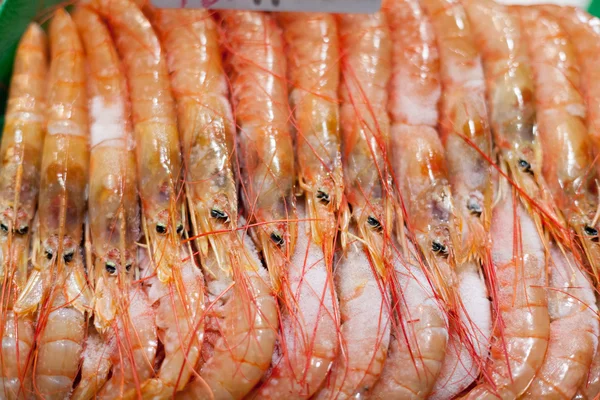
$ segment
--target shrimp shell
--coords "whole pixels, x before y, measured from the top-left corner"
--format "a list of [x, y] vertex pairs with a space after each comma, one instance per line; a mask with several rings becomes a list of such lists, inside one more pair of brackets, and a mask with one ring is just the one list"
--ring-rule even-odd
[[243, 165], [243, 197], [248, 215], [260, 225], [257, 230], [258, 241], [265, 257], [275, 290], [279, 290], [284, 266], [294, 252], [297, 233], [294, 188], [295, 179], [292, 137], [288, 127], [289, 111], [286, 77], [286, 66], [282, 34], [273, 17], [264, 13], [241, 11], [222, 11], [221, 16], [226, 27], [225, 34], [234, 110], [239, 128], [240, 158]]
[[298, 174], [300, 186], [306, 193], [306, 203], [311, 222], [313, 241], [323, 246], [326, 260], [332, 260], [337, 229], [337, 213], [341, 208], [345, 209], [343, 196], [344, 188], [340, 144], [338, 95], [339, 77], [339, 44], [336, 20], [333, 15], [327, 14], [283, 13], [279, 19], [284, 29], [284, 38], [287, 44], [288, 74], [291, 81], [290, 104], [294, 110], [296, 134], [296, 152], [299, 168]]
[[348, 202], [353, 208], [352, 213], [361, 236], [366, 242], [379, 274], [386, 276], [384, 264], [389, 255], [388, 247], [385, 242], [389, 240], [393, 219], [393, 196], [390, 185], [390, 172], [387, 164], [388, 156], [390, 122], [386, 108], [388, 101], [387, 87], [391, 76], [391, 42], [389, 28], [384, 14], [380, 12], [370, 15], [340, 15], [338, 20], [342, 47], [346, 50], [342, 55], [342, 83], [340, 88], [342, 104], [340, 112], [342, 131], [342, 157]]

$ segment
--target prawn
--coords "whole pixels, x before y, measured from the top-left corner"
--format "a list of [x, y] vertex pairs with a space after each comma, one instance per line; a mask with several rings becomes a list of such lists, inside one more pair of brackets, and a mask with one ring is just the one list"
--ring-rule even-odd
[[336, 356], [338, 347], [338, 321], [336, 299], [334, 294], [333, 277], [327, 267], [327, 260], [324, 256], [323, 250], [313, 239], [310, 223], [306, 221], [308, 214], [303, 205], [299, 204], [297, 210], [299, 219], [298, 228], [299, 233], [294, 254], [287, 269], [286, 281], [283, 287], [283, 306], [278, 351], [274, 354], [271, 369], [265, 377], [264, 381], [250, 398], [271, 399], [291, 398], [298, 399], [307, 399], [317, 391], [325, 378]]
[[518, 199], [515, 191], [506, 180], [500, 182], [497, 204], [494, 206], [491, 225], [492, 249], [492, 260], [497, 283], [498, 313], [503, 325], [496, 325], [492, 341], [489, 364], [489, 378], [470, 391], [464, 398], [469, 399], [498, 398], [505, 399], [515, 399], [524, 393], [543, 364], [550, 335], [550, 324], [547, 299], [545, 290], [546, 282], [545, 270], [546, 264], [544, 244], [534, 221]]
[[[342, 55], [342, 83], [340, 89], [342, 102], [340, 111], [342, 134], [342, 157], [344, 169], [346, 196], [352, 209], [352, 217], [355, 221], [360, 235], [365, 242], [378, 272], [382, 277], [386, 276], [385, 265], [389, 256], [389, 241], [393, 220], [393, 199], [387, 153], [389, 146], [389, 118], [385, 107], [388, 101], [387, 87], [391, 74], [391, 42], [389, 28], [384, 14], [380, 12], [368, 16], [347, 14], [339, 16], [339, 26], [341, 47], [345, 50]], [[347, 231], [348, 221], [342, 220], [342, 244]]]
[[[368, 250], [358, 238], [348, 241], [346, 251], [340, 255], [335, 270], [334, 280], [339, 300], [340, 320], [339, 334], [340, 338], [340, 348], [328, 376], [314, 398], [318, 400], [337, 400], [368, 397], [383, 371], [390, 340], [391, 323], [390, 319], [389, 292], [385, 287], [385, 283], [369, 259]], [[349, 229], [355, 229], [352, 224]]]
[[[255, 385], [268, 367], [274, 346], [277, 323], [275, 298], [270, 297], [267, 282], [255, 255], [255, 249], [235, 231], [239, 224], [236, 187], [232, 162], [235, 127], [228, 98], [226, 78], [221, 62], [217, 27], [209, 12], [202, 10], [156, 10], [153, 18], [168, 54], [173, 91], [177, 100], [184, 159], [187, 177], [186, 182], [193, 231], [201, 253], [208, 291], [205, 345], [197, 361], [199, 377], [180, 396], [208, 397], [207, 388], [215, 398], [242, 398]], [[193, 360], [188, 352], [188, 363]]]
[[337, 26], [334, 16], [329, 14], [283, 13], [279, 19], [284, 29], [284, 38], [287, 44], [288, 73], [291, 83], [290, 104], [294, 110], [296, 133], [296, 152], [298, 163], [299, 184], [305, 193], [306, 207], [311, 223], [312, 238], [316, 244], [322, 245], [327, 263], [331, 266], [338, 223], [337, 211], [346, 210], [343, 196], [344, 188], [340, 145], [341, 141], [339, 127], [339, 112], [337, 91], [339, 84], [339, 44]]
[[[449, 311], [460, 318], [449, 321], [449, 341], [443, 336], [437, 336], [441, 344], [424, 342], [438, 350], [445, 349], [445, 355], [435, 354], [429, 365], [430, 370], [422, 374], [417, 365], [414, 371], [416, 375], [412, 380], [419, 389], [414, 395], [418, 397], [427, 396], [429, 391], [433, 390], [432, 398], [451, 398], [471, 384], [477, 378], [479, 360], [486, 354], [491, 330], [491, 312], [485, 283], [474, 260], [457, 262], [452, 241], [456, 242], [457, 228], [454, 223], [454, 209], [443, 147], [435, 127], [437, 123], [437, 104], [440, 97], [439, 60], [431, 25], [417, 2], [407, 1], [389, 6], [394, 42], [394, 79], [391, 88], [390, 112], [393, 116], [392, 139], [393, 162], [401, 195], [407, 208], [407, 224], [414, 234], [415, 240], [432, 271], [425, 270]], [[408, 103], [403, 93], [410, 86], [412, 103]], [[411, 350], [418, 359], [420, 350], [418, 346]], [[433, 387], [425, 385], [435, 382]], [[414, 360], [418, 364], [424, 361]], [[425, 354], [430, 354], [426, 347]]]
[[292, 136], [288, 128], [289, 110], [286, 77], [286, 64], [281, 30], [272, 16], [264, 13], [240, 11], [225, 11], [220, 14], [225, 26], [225, 41], [228, 52], [228, 64], [234, 110], [239, 129], [238, 135], [242, 168], [242, 197], [251, 223], [256, 222], [259, 226], [254, 230], [258, 244], [263, 253], [275, 291], [279, 292], [284, 274], [283, 270], [294, 252], [297, 233], [294, 188], [295, 178]]
[[81, 246], [86, 203], [86, 194], [89, 163], [89, 135], [84, 54], [75, 24], [67, 12], [60, 8], [54, 13], [49, 32], [51, 55], [49, 83], [47, 135], [44, 142], [41, 170], [40, 199], [38, 210], [39, 226], [34, 241], [32, 258], [33, 270], [14, 307], [16, 314], [28, 315], [39, 309], [36, 330], [36, 348], [33, 355], [33, 388], [37, 394], [47, 399], [61, 399], [69, 394], [79, 369], [86, 330], [86, 313], [90, 310], [92, 295], [86, 279]]
[[524, 33], [534, 76], [537, 119], [540, 141], [543, 155], [542, 172], [556, 206], [561, 212], [581, 243], [596, 279], [600, 276], [597, 263], [600, 258], [600, 244], [598, 244], [598, 199], [597, 176], [593, 163], [592, 143], [585, 124], [586, 112], [584, 101], [579, 89], [580, 85], [580, 77], [574, 49], [566, 33], [555, 19], [542, 10], [533, 8], [515, 8], [514, 13], [519, 16], [521, 25], [530, 27]]
[[549, 250], [550, 272], [548, 300], [550, 319], [550, 339], [544, 362], [536, 377], [532, 382], [522, 398], [527, 399], [557, 398], [572, 399], [579, 388], [584, 384], [598, 345], [598, 337], [600, 329], [597, 316], [598, 312], [594, 290], [590, 282], [576, 262], [572, 253], [562, 250], [554, 244]]
[[[146, 321], [152, 321], [153, 311], [144, 292], [132, 283], [137, 268], [137, 241], [140, 236], [140, 213], [136, 187], [136, 168], [128, 103], [126, 82], [117, 52], [108, 29], [97, 14], [85, 7], [77, 7], [73, 15], [87, 55], [89, 70], [88, 92], [90, 97], [91, 135], [90, 174], [88, 212], [93, 265], [87, 270], [93, 272], [95, 285], [94, 325], [97, 332], [90, 332], [86, 344], [80, 382], [73, 393], [73, 399], [89, 399], [96, 396], [108, 377], [113, 359], [117, 359], [118, 344], [122, 345], [123, 358], [131, 357], [135, 350], [128, 354], [129, 346], [135, 347], [138, 341], [147, 352], [130, 366], [140, 379], [153, 373], [153, 362], [157, 345], [156, 328], [153, 322], [148, 324], [148, 328], [134, 329], [129, 322], [129, 312], [134, 303], [140, 305], [146, 310], [141, 313], [150, 316]], [[118, 364], [108, 386], [116, 379]], [[141, 316], [133, 320], [138, 327]], [[118, 343], [114, 336], [120, 336]]]
[[492, 195], [491, 165], [490, 161], [492, 142], [485, 98], [485, 87], [483, 70], [479, 54], [473, 41], [471, 28], [464, 9], [457, 0], [423, 0], [422, 5], [425, 12], [429, 15], [435, 35], [440, 58], [440, 71], [443, 94], [441, 103], [440, 132], [445, 149], [456, 214], [459, 219], [459, 231], [462, 235], [461, 246], [455, 250], [458, 263], [474, 257], [486, 261], [488, 252], [488, 234], [491, 215]]
[[2, 136], [0, 180], [0, 280], [2, 287], [0, 294], [0, 326], [2, 341], [2, 348], [0, 354], [0, 375], [1, 397], [8, 399], [25, 398], [31, 389], [31, 378], [28, 363], [34, 340], [34, 329], [32, 317], [28, 315], [17, 317], [13, 310], [13, 303], [26, 282], [29, 257], [31, 227], [36, 206], [39, 187], [42, 146], [46, 130], [45, 121], [45, 98], [48, 52], [46, 35], [37, 24], [31, 23], [20, 41], [15, 60], [4, 129]]

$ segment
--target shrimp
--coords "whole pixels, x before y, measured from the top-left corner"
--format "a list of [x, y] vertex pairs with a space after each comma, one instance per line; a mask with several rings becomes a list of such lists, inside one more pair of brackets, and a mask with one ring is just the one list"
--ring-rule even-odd
[[36, 331], [37, 347], [33, 356], [33, 386], [36, 393], [47, 399], [61, 399], [68, 395], [78, 371], [86, 332], [85, 313], [90, 310], [92, 295], [86, 280], [80, 244], [82, 240], [89, 161], [89, 136], [85, 70], [83, 49], [75, 25], [67, 12], [59, 8], [54, 15], [50, 27], [51, 64], [49, 78], [50, 93], [48, 98], [49, 110], [46, 139], [44, 143], [41, 170], [38, 237], [34, 239], [32, 260], [33, 268], [26, 285], [13, 308], [17, 314], [31, 314], [39, 308]]
[[[390, 113], [393, 117], [392, 138], [393, 163], [403, 201], [407, 208], [407, 225], [413, 230], [416, 241], [432, 271], [428, 271], [435, 288], [441, 295], [446, 307], [460, 317], [460, 321], [451, 320], [450, 339], [446, 346], [447, 329], [438, 332], [439, 343], [424, 342], [438, 350], [445, 350], [445, 356], [437, 353], [426, 367], [432, 368], [424, 373], [418, 368], [424, 368], [423, 360], [419, 360], [420, 347], [407, 350], [415, 353], [415, 374], [409, 382], [417, 388], [413, 395], [417, 398], [427, 396], [433, 388], [434, 392], [431, 398], [450, 398], [466, 388], [478, 375], [478, 360], [486, 353], [491, 327], [491, 312], [485, 283], [479, 273], [479, 267], [474, 261], [456, 262], [452, 244], [457, 232], [454, 222], [454, 210], [443, 148], [435, 128], [437, 121], [437, 105], [441, 91], [439, 77], [439, 61], [431, 26], [416, 1], [406, 1], [388, 5], [394, 41], [394, 78], [391, 88]], [[410, 104], [403, 94], [407, 87], [412, 95]], [[425, 354], [430, 354], [429, 349], [424, 347]], [[409, 271], [416, 267], [404, 267]]]
[[278, 350], [273, 357], [272, 367], [262, 383], [250, 398], [271, 399], [291, 398], [298, 399], [307, 399], [316, 392], [325, 378], [337, 353], [338, 345], [338, 320], [334, 294], [333, 277], [329, 272], [322, 248], [313, 241], [310, 223], [306, 222], [307, 214], [303, 205], [298, 205], [299, 233], [294, 254], [287, 269], [286, 285], [282, 287], [284, 303], [280, 325], [281, 331]]
[[13, 303], [26, 282], [30, 241], [30, 230], [36, 206], [39, 187], [42, 146], [45, 135], [45, 98], [48, 52], [46, 35], [37, 24], [31, 24], [21, 39], [16, 55], [0, 152], [2, 156], [2, 166], [0, 173], [0, 225], [2, 232], [0, 239], [0, 282], [2, 286], [0, 294], [0, 326], [2, 341], [2, 348], [0, 352], [0, 397], [7, 399], [25, 398], [31, 389], [31, 378], [28, 362], [34, 339], [34, 330], [32, 316], [26, 315], [17, 317], [13, 310]]
[[579, 91], [580, 84], [579, 71], [573, 47], [565, 32], [554, 18], [539, 9], [525, 8], [521, 9], [517, 8], [514, 13], [519, 15], [522, 26], [528, 26], [525, 36], [535, 80], [537, 120], [543, 157], [542, 172], [556, 205], [581, 242], [596, 279], [600, 277], [598, 261], [600, 257], [600, 244], [598, 244], [598, 195], [596, 170], [593, 165], [592, 143], [585, 125], [586, 112], [583, 98]]
[[421, 5], [430, 17], [434, 30], [441, 63], [440, 68], [443, 93], [441, 107], [440, 132], [445, 149], [455, 208], [458, 217], [463, 246], [455, 250], [458, 263], [474, 257], [485, 260], [487, 256], [489, 227], [491, 215], [492, 195], [491, 165], [490, 158], [492, 142], [485, 99], [485, 87], [483, 71], [479, 54], [472, 39], [472, 31], [464, 9], [457, 0], [424, 0]]
[[153, 373], [153, 363], [157, 341], [155, 324], [151, 323], [145, 329], [133, 329], [128, 322], [130, 310], [134, 303], [141, 304], [145, 309], [141, 314], [153, 316], [153, 312], [146, 296], [139, 286], [133, 285], [133, 276], [137, 268], [137, 248], [136, 243], [140, 236], [140, 213], [136, 187], [136, 169], [129, 113], [126, 83], [117, 52], [108, 29], [97, 14], [84, 7], [78, 7], [72, 16], [79, 30], [88, 59], [91, 127], [90, 182], [89, 207], [88, 211], [95, 286], [94, 324], [98, 333], [92, 331], [87, 338], [80, 382], [73, 394], [73, 399], [89, 399], [96, 396], [108, 377], [113, 359], [118, 359], [115, 335], [119, 337], [125, 360], [136, 352], [128, 347], [135, 347], [138, 341], [148, 351], [143, 362], [133, 363], [131, 367], [138, 377], [149, 376]]
[[[578, 400], [591, 399], [595, 399], [600, 393], [600, 341], [599, 339], [597, 348], [588, 373], [586, 378], [576, 394], [572, 399]], [[600, 309], [599, 301], [596, 298], [596, 309]]]
[[279, 19], [284, 29], [284, 38], [288, 46], [288, 75], [293, 86], [290, 96], [290, 103], [294, 110], [296, 131], [296, 151], [299, 167], [299, 184], [306, 194], [305, 198], [314, 242], [323, 246], [325, 258], [330, 265], [332, 261], [338, 222], [337, 211], [346, 209], [343, 197], [344, 187], [340, 145], [339, 116], [337, 94], [339, 83], [339, 46], [337, 26], [334, 16], [327, 14], [284, 13]]
[[[390, 186], [390, 174], [387, 153], [389, 146], [389, 119], [386, 109], [388, 98], [387, 87], [391, 74], [391, 42], [389, 28], [384, 14], [380, 12], [368, 16], [362, 15], [343, 15], [339, 16], [340, 42], [345, 51], [342, 56], [342, 84], [340, 88], [342, 103], [340, 112], [342, 132], [342, 155], [347, 199], [352, 208], [352, 217], [356, 222], [361, 238], [365, 241], [377, 270], [382, 277], [386, 275], [385, 268], [386, 260], [389, 256], [389, 247], [386, 243], [389, 239], [393, 221], [393, 196]], [[346, 232], [347, 221], [343, 221], [342, 242]]]
[[353, 240], [348, 243], [345, 253], [341, 254], [335, 270], [335, 282], [340, 303], [340, 349], [322, 388], [314, 397], [318, 400], [339, 400], [353, 398], [359, 399], [368, 397], [382, 373], [390, 340], [391, 321], [390, 320], [389, 293], [383, 281], [369, 259], [367, 248], [358, 240]]
[[552, 246], [549, 251], [550, 271], [550, 290], [548, 296], [550, 319], [550, 339], [544, 362], [536, 377], [522, 397], [531, 399], [554, 398], [572, 399], [579, 388], [585, 381], [597, 348], [600, 328], [597, 317], [598, 311], [596, 304], [594, 290], [588, 279], [580, 269], [571, 253], [562, 251], [556, 246]]
[[505, 181], [501, 181], [497, 205], [494, 207], [491, 226], [492, 246], [492, 258], [498, 289], [498, 313], [502, 323], [496, 326], [491, 346], [489, 378], [470, 391], [464, 398], [469, 399], [497, 398], [506, 399], [514, 399], [524, 393], [543, 364], [549, 340], [550, 326], [547, 298], [545, 291], [546, 282], [544, 245], [534, 222], [518, 199], [515, 190]]
[[286, 80], [286, 65], [281, 32], [272, 16], [256, 12], [225, 11], [220, 14], [226, 27], [225, 34], [226, 47], [228, 51], [233, 104], [239, 129], [240, 154], [243, 170], [243, 199], [250, 221], [260, 225], [256, 231], [257, 240], [264, 255], [275, 291], [280, 290], [283, 271], [294, 251], [297, 234], [294, 187], [295, 176], [292, 138], [288, 128], [289, 110]]

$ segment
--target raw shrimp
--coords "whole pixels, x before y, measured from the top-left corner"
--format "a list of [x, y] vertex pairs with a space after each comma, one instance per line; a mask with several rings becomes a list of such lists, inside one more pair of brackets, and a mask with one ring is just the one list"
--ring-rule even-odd
[[114, 32], [116, 44], [123, 61], [130, 89], [137, 167], [138, 187], [142, 205], [144, 233], [152, 255], [151, 262], [161, 283], [173, 282], [172, 269], [181, 264], [180, 240], [185, 231], [183, 217], [184, 206], [180, 175], [182, 171], [180, 150], [175, 107], [171, 92], [165, 56], [158, 39], [149, 22], [135, 3], [130, 0], [91, 0], [89, 5], [105, 18]]
[[261, 384], [250, 398], [271, 399], [307, 399], [315, 393], [325, 378], [336, 356], [338, 347], [338, 323], [337, 308], [332, 275], [327, 267], [327, 261], [324, 257], [322, 247], [312, 240], [312, 232], [304, 206], [299, 204], [297, 209], [299, 220], [298, 227], [299, 233], [294, 254], [287, 269], [285, 284], [282, 288], [283, 294], [281, 315], [279, 346], [273, 357], [273, 366]]
[[[447, 337], [439, 336], [448, 329], [438, 332], [437, 342], [424, 342], [437, 350], [445, 350], [446, 354], [431, 354], [429, 348], [424, 348], [425, 354], [435, 356], [428, 365], [429, 370], [424, 372], [423, 360], [419, 360], [419, 346], [407, 350], [414, 353], [415, 363], [414, 374], [408, 387], [415, 386], [414, 397], [425, 398], [433, 388], [434, 392], [431, 398], [451, 398], [471, 384], [477, 378], [479, 359], [486, 355], [491, 328], [491, 314], [486, 285], [474, 260], [456, 263], [452, 243], [457, 241], [453, 204], [443, 147], [435, 129], [437, 122], [437, 104], [440, 97], [439, 60], [431, 25], [416, 1], [388, 4], [394, 45], [394, 79], [391, 86], [390, 113], [393, 117], [392, 138], [393, 163], [398, 183], [407, 211], [407, 222], [430, 268], [427, 272], [436, 289], [450, 311], [459, 316], [461, 320], [450, 320], [450, 339], [446, 348]], [[404, 94], [407, 86], [412, 100], [409, 104]], [[405, 271], [416, 270], [414, 266], [405, 266]], [[406, 374], [402, 369], [397, 374]]]
[[0, 326], [2, 341], [0, 356], [0, 397], [7, 399], [26, 398], [31, 388], [31, 378], [28, 366], [29, 357], [33, 344], [34, 336], [32, 316], [26, 315], [17, 317], [13, 311], [13, 303], [26, 282], [31, 230], [39, 188], [42, 147], [46, 129], [45, 122], [45, 99], [48, 51], [46, 36], [38, 24], [31, 24], [21, 39], [16, 55], [0, 152], [2, 159], [0, 171], [0, 261]]
[[550, 273], [548, 299], [550, 318], [550, 339], [544, 362], [536, 377], [522, 398], [534, 399], [555, 398], [572, 399], [581, 385], [587, 380], [587, 375], [598, 345], [599, 327], [594, 289], [570, 252], [564, 252], [556, 246], [552, 246], [549, 251]]
[[340, 256], [339, 262], [335, 269], [335, 283], [340, 303], [340, 349], [329, 374], [324, 383], [322, 388], [314, 397], [318, 400], [339, 400], [352, 398], [361, 399], [369, 396], [372, 389], [382, 372], [389, 344], [391, 327], [388, 289], [369, 259], [367, 248], [357, 239], [349, 242], [345, 253]]
[[[342, 104], [340, 110], [342, 133], [342, 154], [347, 197], [361, 237], [365, 242], [379, 274], [385, 276], [385, 264], [389, 254], [388, 243], [393, 222], [393, 196], [390, 185], [390, 177], [387, 154], [389, 143], [389, 119], [386, 108], [388, 99], [387, 87], [391, 76], [391, 43], [390, 34], [385, 15], [380, 12], [370, 15], [340, 15], [339, 22], [341, 47], [345, 49], [342, 60], [342, 84], [340, 88]], [[347, 230], [347, 221], [343, 221], [342, 242]]]
[[489, 380], [481, 383], [464, 398], [473, 399], [495, 398], [515, 399], [525, 391], [542, 365], [546, 352], [550, 333], [546, 287], [544, 246], [534, 222], [518, 199], [516, 193], [506, 181], [502, 181], [498, 203], [494, 207], [491, 226], [492, 246], [492, 258], [496, 279], [500, 324], [496, 325], [491, 350]]
[[[573, 398], [574, 400], [595, 399], [600, 393], [600, 339], [598, 342], [599, 346], [597, 348], [589, 370], [586, 378], [576, 394]], [[598, 297], [596, 300], [596, 309], [600, 309], [599, 304]]]
[[462, 234], [462, 248], [455, 249], [458, 262], [474, 257], [481, 259], [486, 259], [488, 248], [488, 234], [491, 215], [492, 193], [490, 156], [492, 143], [485, 99], [485, 87], [483, 70], [478, 52], [472, 39], [472, 31], [464, 9], [457, 0], [425, 0], [421, 3], [430, 18], [434, 29], [441, 63], [440, 67], [443, 93], [441, 106], [440, 131], [445, 148], [456, 213], [460, 220], [459, 230]]
[[[88, 399], [97, 396], [111, 369], [111, 360], [117, 362], [109, 388], [117, 375], [117, 371], [127, 368], [137, 375], [137, 379], [149, 378], [153, 372], [153, 362], [157, 344], [156, 328], [153, 322], [153, 312], [146, 296], [139, 285], [133, 285], [132, 281], [137, 268], [137, 241], [140, 236], [140, 213], [136, 187], [136, 170], [128, 102], [128, 90], [117, 52], [108, 30], [97, 14], [83, 7], [78, 7], [72, 15], [80, 33], [88, 59], [91, 126], [90, 189], [88, 214], [91, 237], [91, 258], [94, 266], [89, 272], [94, 272], [95, 290], [94, 324], [99, 334], [91, 331], [87, 339], [80, 381], [73, 394], [73, 399]], [[135, 383], [130, 378], [129, 382], [120, 382], [122, 392]], [[140, 319], [145, 317], [148, 326], [140, 329]], [[136, 353], [138, 346], [143, 348], [143, 357]], [[132, 321], [130, 313], [143, 315]], [[133, 309], [135, 303], [141, 310]], [[133, 361], [137, 355], [138, 362]]]
[[85, 69], [83, 49], [75, 25], [67, 12], [59, 8], [55, 13], [50, 26], [51, 65], [49, 79], [48, 116], [47, 135], [44, 142], [41, 172], [39, 215], [39, 227], [34, 241], [32, 258], [33, 268], [26, 286], [13, 309], [19, 314], [31, 314], [39, 308], [36, 331], [36, 349], [34, 353], [33, 386], [35, 393], [47, 399], [62, 399], [70, 393], [73, 382], [78, 372], [86, 330], [85, 312], [89, 311], [92, 295], [87, 284], [80, 244], [82, 242], [89, 160], [89, 141]]
[[284, 29], [284, 35], [288, 48], [288, 75], [293, 86], [290, 95], [290, 103], [294, 110], [296, 133], [296, 153], [298, 161], [299, 186], [305, 191], [307, 208], [311, 224], [312, 237], [315, 243], [323, 246], [326, 261], [330, 266], [333, 260], [334, 242], [337, 234], [338, 218], [337, 213], [340, 209], [346, 210], [343, 197], [344, 188], [340, 144], [338, 100], [337, 92], [339, 84], [339, 45], [337, 28], [335, 17], [329, 14], [283, 13], [279, 19]]
[[584, 100], [579, 91], [580, 84], [579, 71], [574, 49], [566, 33], [555, 19], [545, 12], [538, 9], [528, 8], [516, 8], [515, 12], [520, 16], [522, 26], [528, 26], [525, 35], [535, 79], [537, 120], [543, 157], [542, 172], [555, 202], [567, 221], [581, 241], [589, 262], [596, 277], [600, 277], [600, 245], [598, 241], [598, 194], [596, 170], [593, 166], [592, 142], [585, 125], [586, 112]]
[[224, 22], [226, 46], [228, 51], [233, 103], [239, 128], [240, 159], [243, 169], [243, 197], [250, 222], [256, 221], [259, 225], [256, 231], [257, 240], [265, 258], [275, 291], [279, 291], [285, 266], [294, 252], [297, 233], [294, 190], [295, 175], [292, 138], [288, 127], [289, 111], [286, 78], [286, 66], [282, 35], [272, 16], [264, 13], [240, 11], [225, 11], [221, 13]]

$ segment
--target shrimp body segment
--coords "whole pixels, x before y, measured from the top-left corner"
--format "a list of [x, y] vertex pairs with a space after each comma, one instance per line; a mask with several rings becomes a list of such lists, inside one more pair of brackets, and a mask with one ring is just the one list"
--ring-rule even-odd
[[365, 241], [379, 273], [385, 277], [385, 260], [389, 255], [387, 250], [393, 221], [393, 205], [387, 154], [389, 143], [389, 135], [390, 123], [386, 108], [388, 101], [387, 87], [391, 76], [391, 43], [390, 34], [385, 15], [380, 12], [369, 15], [340, 15], [339, 20], [341, 46], [345, 49], [342, 59], [341, 107], [340, 111], [342, 132], [342, 155], [347, 199], [352, 208], [352, 215], [361, 236]]
[[485, 99], [485, 83], [480, 57], [472, 38], [472, 30], [464, 9], [458, 0], [424, 0], [422, 4], [433, 25], [441, 61], [440, 68], [443, 93], [441, 106], [440, 133], [445, 147], [456, 212], [460, 219], [460, 229], [463, 239], [463, 245], [456, 249], [456, 255], [459, 262], [472, 257], [485, 258], [492, 203], [491, 165], [489, 159], [492, 143]]
[[337, 90], [339, 85], [339, 41], [335, 17], [329, 14], [285, 13], [279, 19], [284, 29], [284, 38], [288, 47], [288, 75], [293, 86], [290, 95], [290, 104], [294, 110], [296, 131], [296, 153], [298, 160], [298, 171], [300, 186], [306, 193], [307, 210], [311, 221], [313, 240], [318, 244], [323, 246], [326, 259], [331, 261], [333, 256], [333, 248], [338, 226], [337, 213], [343, 205], [344, 187], [340, 146], [339, 113]]
[[281, 329], [278, 352], [273, 357], [273, 366], [252, 398], [269, 399], [291, 398], [296, 399], [307, 399], [314, 394], [321, 385], [333, 363], [338, 347], [338, 322], [336, 298], [334, 294], [333, 277], [327, 267], [327, 261], [320, 246], [312, 240], [312, 230], [306, 220], [308, 216], [303, 205], [298, 205], [299, 233], [294, 254], [287, 270], [286, 285], [282, 287], [284, 304], [280, 323]]
[[568, 253], [564, 254], [557, 246], [552, 246], [549, 253], [550, 263], [550, 272], [548, 300], [550, 319], [550, 339], [544, 362], [536, 377], [527, 390], [523, 398], [534, 399], [572, 399], [578, 390], [586, 381], [598, 344], [598, 337], [600, 329], [597, 316], [598, 311], [593, 287], [576, 262], [572, 254]]
[[593, 163], [592, 142], [585, 124], [586, 110], [584, 100], [580, 92], [580, 77], [575, 50], [566, 32], [551, 15], [539, 9], [518, 8], [514, 11], [519, 15], [522, 26], [527, 26], [526, 39], [536, 84], [536, 102], [538, 127], [543, 156], [543, 174], [556, 205], [580, 240], [596, 277], [600, 276], [600, 244], [598, 244], [598, 200], [597, 175]]
[[322, 388], [314, 397], [319, 400], [337, 400], [369, 397], [383, 370], [389, 345], [391, 325], [389, 303], [389, 291], [385, 288], [385, 284], [369, 260], [368, 250], [359, 240], [353, 240], [348, 245], [345, 253], [341, 255], [335, 270], [335, 283], [340, 304], [340, 349]]
[[185, 230], [183, 218], [183, 195], [180, 179], [180, 175], [182, 171], [179, 136], [174, 102], [172, 97], [166, 60], [158, 38], [149, 22], [135, 3], [130, 0], [92, 0], [89, 5], [106, 19], [114, 34], [116, 45], [123, 62], [130, 90], [137, 166], [138, 187], [142, 205], [145, 234], [152, 254], [151, 261], [161, 282], [169, 282], [172, 277], [171, 269], [180, 265], [180, 239]]
[[49, 83], [50, 91], [48, 100], [49, 112], [46, 138], [44, 143], [41, 173], [38, 234], [34, 244], [33, 268], [27, 283], [14, 308], [18, 314], [29, 314], [39, 308], [37, 323], [37, 348], [34, 354], [34, 391], [48, 399], [62, 399], [70, 390], [78, 371], [85, 334], [85, 312], [89, 310], [92, 296], [86, 281], [80, 244], [83, 237], [83, 226], [86, 203], [85, 195], [88, 177], [89, 147], [86, 86], [83, 49], [75, 25], [68, 13], [61, 9], [56, 12], [50, 26], [51, 65]]
[[31, 315], [17, 316], [12, 309], [16, 298], [26, 282], [31, 231], [39, 187], [42, 147], [46, 129], [44, 112], [48, 53], [46, 36], [38, 25], [31, 24], [21, 39], [16, 56], [10, 90], [4, 130], [2, 136], [0, 179], [0, 283], [0, 327], [2, 342], [0, 358], [0, 397], [7, 399], [25, 398], [31, 389], [31, 377], [28, 360], [34, 341], [34, 329]]
[[293, 254], [297, 233], [294, 188], [295, 178], [292, 136], [288, 127], [289, 111], [286, 77], [286, 62], [281, 31], [272, 16], [256, 12], [225, 11], [221, 13], [226, 29], [225, 35], [228, 54], [233, 103], [236, 119], [239, 126], [240, 159], [243, 164], [243, 198], [250, 221], [259, 223], [256, 235], [276, 290], [279, 290], [283, 269]]

